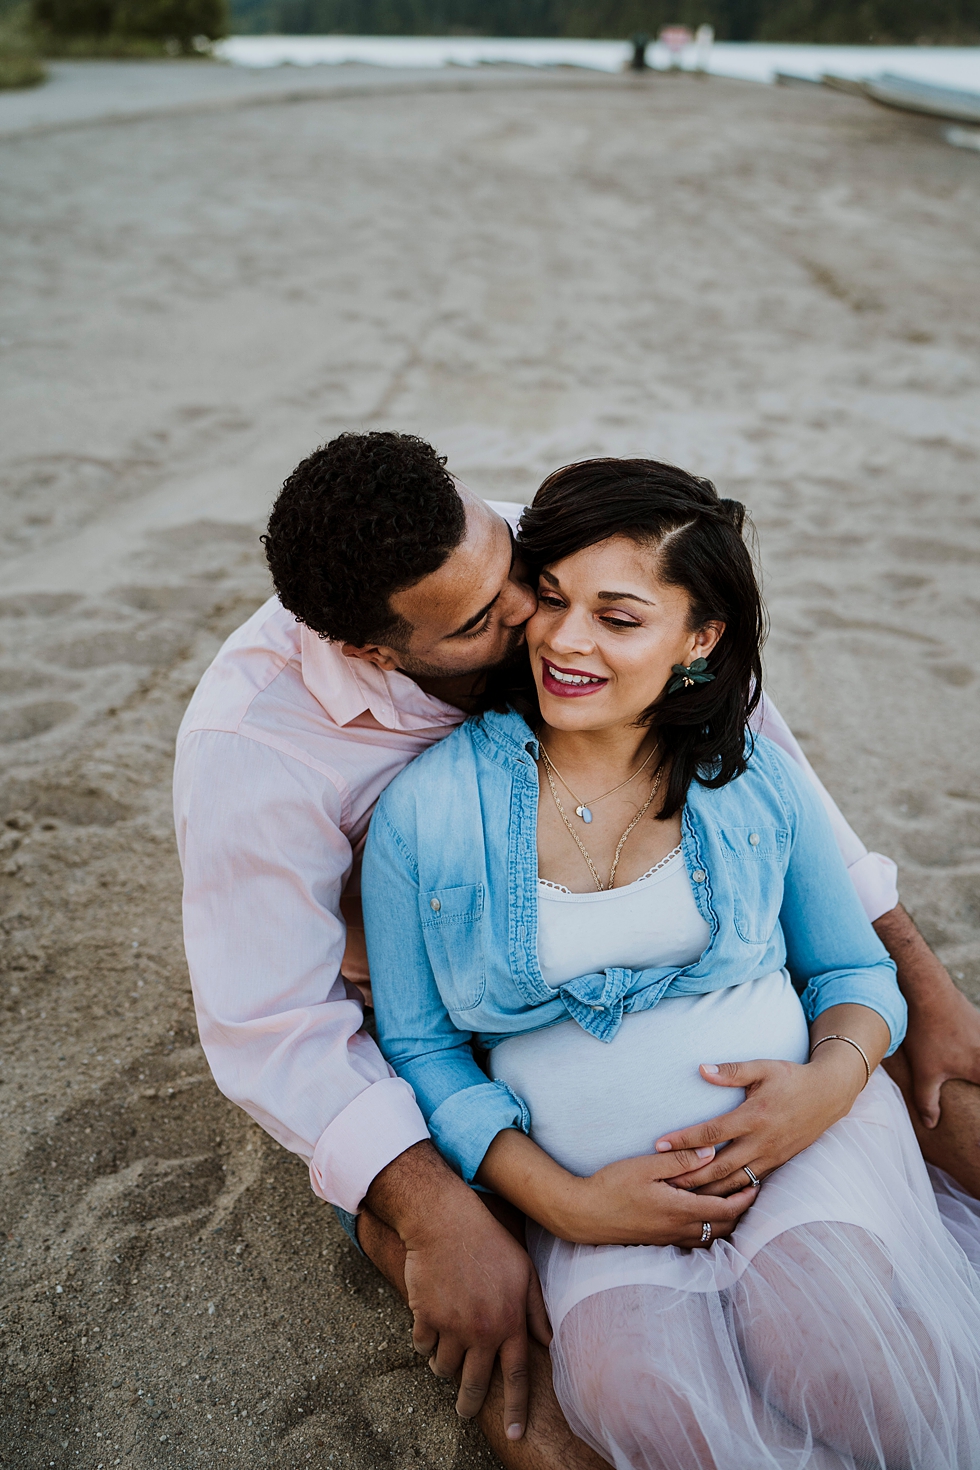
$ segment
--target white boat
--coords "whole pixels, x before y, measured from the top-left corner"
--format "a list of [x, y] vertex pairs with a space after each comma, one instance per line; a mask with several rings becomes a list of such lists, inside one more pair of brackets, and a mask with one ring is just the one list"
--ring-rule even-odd
[[[963, 122], [980, 123], [980, 93], [964, 91], [889, 74], [885, 74], [877, 78], [864, 80], [860, 85], [863, 94], [873, 101], [895, 108]], [[829, 85], [839, 84], [839, 79], [827, 79]]]

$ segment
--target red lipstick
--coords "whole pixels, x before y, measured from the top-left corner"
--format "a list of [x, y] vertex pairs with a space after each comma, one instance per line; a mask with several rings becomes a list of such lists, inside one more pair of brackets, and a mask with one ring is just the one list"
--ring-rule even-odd
[[588, 671], [563, 667], [548, 659], [542, 657], [542, 685], [548, 693], [564, 698], [582, 697], [599, 692], [608, 683], [608, 679], [593, 674]]

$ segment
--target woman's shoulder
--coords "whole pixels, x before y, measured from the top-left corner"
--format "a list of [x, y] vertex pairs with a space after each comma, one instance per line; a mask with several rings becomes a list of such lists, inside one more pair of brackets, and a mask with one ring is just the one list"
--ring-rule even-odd
[[771, 801], [778, 805], [792, 823], [819, 802], [812, 782], [803, 769], [788, 753], [769, 737], [755, 733], [751, 738], [751, 748], [747, 753], [746, 775], [760, 794], [766, 793]]
[[419, 800], [426, 800], [437, 787], [446, 796], [446, 781], [457, 778], [461, 769], [472, 760], [472, 733], [467, 720], [411, 760], [391, 781], [379, 798], [378, 807], [391, 813]]
[[517, 721], [524, 727], [518, 716], [470, 717], [411, 761], [391, 782], [379, 798], [378, 809], [398, 828], [404, 823], [414, 827], [417, 813], [424, 813], [430, 822], [434, 813], [459, 812], [459, 801], [465, 800], [467, 785], [478, 780], [482, 766], [506, 763], [506, 753], [501, 741], [511, 721]]
[[734, 821], [742, 817], [749, 822], [765, 815], [793, 824], [807, 804], [807, 780], [804, 774], [778, 745], [766, 736], [753, 733], [747, 742], [745, 770], [723, 787], [700, 787], [707, 808], [728, 820]]

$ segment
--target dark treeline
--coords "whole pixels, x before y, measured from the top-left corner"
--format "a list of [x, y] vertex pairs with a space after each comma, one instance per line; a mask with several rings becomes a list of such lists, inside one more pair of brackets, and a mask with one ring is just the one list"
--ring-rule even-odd
[[411, 34], [620, 38], [642, 30], [654, 36], [665, 23], [713, 24], [719, 39], [869, 44], [938, 43], [970, 43], [980, 41], [980, 0], [824, 0], [232, 0], [232, 29], [238, 31], [407, 35]]

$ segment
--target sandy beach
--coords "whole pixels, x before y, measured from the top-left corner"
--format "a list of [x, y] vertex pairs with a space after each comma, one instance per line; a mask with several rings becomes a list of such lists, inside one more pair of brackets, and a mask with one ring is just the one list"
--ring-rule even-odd
[[62, 67], [80, 103], [0, 98], [0, 377], [0, 935], [3, 1294], [0, 1464], [21, 1467], [332, 1467], [472, 1470], [497, 1463], [411, 1349], [408, 1314], [311, 1194], [306, 1169], [217, 1093], [198, 1043], [183, 953], [169, 790], [174, 734], [193, 686], [222, 641], [269, 593], [258, 533], [281, 480], [308, 450], [344, 427], [394, 427], [431, 437], [476, 492], [521, 502], [556, 464], [595, 454], [642, 454], [681, 463], [748, 503], [757, 526], [771, 616], [767, 685], [858, 833], [900, 863], [902, 898], [966, 992], [980, 998], [980, 745], [978, 733], [980, 574], [980, 156], [944, 144], [940, 125], [829, 92], [681, 76], [485, 75], [404, 80], [353, 67], [339, 83], [291, 79], [184, 82], [181, 67], [113, 70], [116, 117], [100, 121], [96, 72]]

